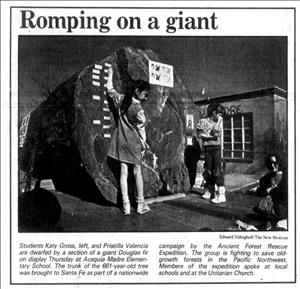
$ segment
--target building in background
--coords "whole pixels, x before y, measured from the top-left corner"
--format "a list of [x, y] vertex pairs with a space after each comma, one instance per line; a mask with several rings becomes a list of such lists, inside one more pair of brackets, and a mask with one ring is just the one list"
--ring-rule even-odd
[[283, 169], [287, 171], [287, 149], [288, 145], [287, 134], [287, 94], [285, 90], [277, 87], [273, 87], [241, 93], [221, 96], [209, 99], [196, 100], [195, 103], [200, 109], [194, 113], [197, 119], [205, 116], [207, 104], [212, 101], [222, 104], [225, 108], [227, 114], [224, 118], [223, 131], [223, 156], [226, 163], [226, 174], [236, 173], [245, 174], [253, 174], [260, 175], [264, 167], [264, 159], [269, 154], [276, 154], [280, 160]]

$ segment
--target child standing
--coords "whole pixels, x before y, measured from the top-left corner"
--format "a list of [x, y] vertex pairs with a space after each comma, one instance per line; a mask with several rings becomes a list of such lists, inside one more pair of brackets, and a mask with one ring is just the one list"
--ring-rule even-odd
[[128, 193], [128, 185], [127, 181], [128, 177], [128, 166], [133, 164], [133, 169], [136, 185], [137, 197], [137, 213], [142, 214], [147, 213], [150, 209], [148, 205], [144, 203], [144, 194], [142, 170], [141, 166], [143, 153], [147, 147], [145, 127], [146, 119], [141, 103], [147, 100], [150, 87], [149, 83], [140, 79], [135, 81], [131, 95], [125, 95], [118, 92], [113, 88], [113, 71], [110, 67], [108, 74], [108, 78], [107, 87], [109, 95], [112, 99], [118, 111], [118, 115], [117, 126], [113, 134], [108, 152], [108, 156], [119, 161], [121, 166], [120, 179], [120, 186], [122, 195], [124, 215], [130, 215], [130, 207], [131, 209]]
[[[207, 109], [207, 117], [200, 120], [199, 124], [197, 126], [198, 136], [201, 140], [201, 144], [204, 150], [205, 168], [203, 175], [206, 182], [207, 191], [201, 196], [205, 199], [211, 199], [211, 203], [221, 203], [226, 202], [224, 182], [224, 178], [222, 170], [221, 155], [221, 136], [223, 128], [223, 119], [221, 115], [222, 107], [220, 104], [210, 104]], [[214, 196], [212, 198], [212, 192], [214, 192]]]

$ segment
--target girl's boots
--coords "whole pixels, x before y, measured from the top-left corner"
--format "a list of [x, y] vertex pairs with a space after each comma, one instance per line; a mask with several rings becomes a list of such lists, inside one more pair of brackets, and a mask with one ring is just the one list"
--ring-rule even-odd
[[221, 203], [226, 202], [225, 189], [225, 187], [223, 186], [219, 186], [218, 191], [214, 198], [211, 201], [212, 203], [217, 204]]

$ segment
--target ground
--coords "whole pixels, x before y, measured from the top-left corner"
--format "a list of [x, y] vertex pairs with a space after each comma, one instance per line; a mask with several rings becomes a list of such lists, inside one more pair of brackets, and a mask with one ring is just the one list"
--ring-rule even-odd
[[151, 210], [148, 214], [140, 215], [134, 212], [129, 216], [124, 216], [119, 208], [115, 207], [102, 206], [91, 203], [84, 202], [78, 199], [61, 193], [56, 193], [58, 199], [63, 209], [60, 224], [61, 228], [65, 231], [74, 232], [118, 232], [122, 231], [129, 232], [136, 232], [140, 231], [153, 232], [172, 232], [215, 231], [238, 230], [237, 226], [233, 223], [233, 218], [253, 214], [252, 209], [258, 201], [257, 197], [247, 195], [239, 193], [228, 193], [226, 203], [216, 205], [202, 199], [200, 194], [193, 192], [183, 197], [172, 200], [150, 204]]
[[[117, 206], [103, 206], [83, 201], [77, 198], [52, 190], [56, 196], [62, 208], [62, 214], [58, 225], [60, 230], [68, 232], [183, 232], [206, 231], [217, 231], [238, 230], [238, 226], [234, 222], [234, 218], [245, 219], [250, 219], [252, 224], [259, 225], [253, 216], [252, 208], [256, 205], [261, 197], [247, 194], [240, 189], [241, 184], [237, 181], [233, 180], [239, 176], [232, 176], [231, 181], [228, 180], [227, 202], [220, 204], [213, 204], [201, 197], [203, 192], [198, 188], [186, 194], [177, 195], [176, 198], [170, 200], [161, 198], [159, 202], [149, 204], [151, 210], [148, 214], [138, 215], [133, 208], [131, 216], [123, 216], [122, 212]], [[250, 183], [248, 178], [248, 185]]]

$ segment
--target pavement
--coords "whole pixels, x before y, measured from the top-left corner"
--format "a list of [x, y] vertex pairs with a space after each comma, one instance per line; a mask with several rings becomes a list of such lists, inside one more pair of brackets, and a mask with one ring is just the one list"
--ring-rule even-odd
[[67, 232], [184, 232], [207, 231], [225, 231], [240, 230], [234, 221], [237, 218], [256, 226], [260, 226], [260, 221], [255, 218], [252, 209], [261, 198], [255, 195], [245, 194], [246, 188], [257, 184], [257, 180], [252, 176], [245, 180], [245, 176], [239, 176], [237, 174], [230, 176], [226, 176], [226, 184], [228, 184], [226, 195], [227, 203], [213, 204], [208, 200], [202, 199], [203, 190], [196, 188], [185, 194], [180, 194], [148, 201], [151, 211], [142, 215], [138, 215], [133, 208], [130, 216], [124, 216], [121, 210], [117, 206], [101, 205], [83, 201], [79, 199], [54, 190], [48, 185], [42, 182], [42, 187], [49, 189], [55, 194], [62, 208], [62, 213], [58, 224], [59, 230]]

